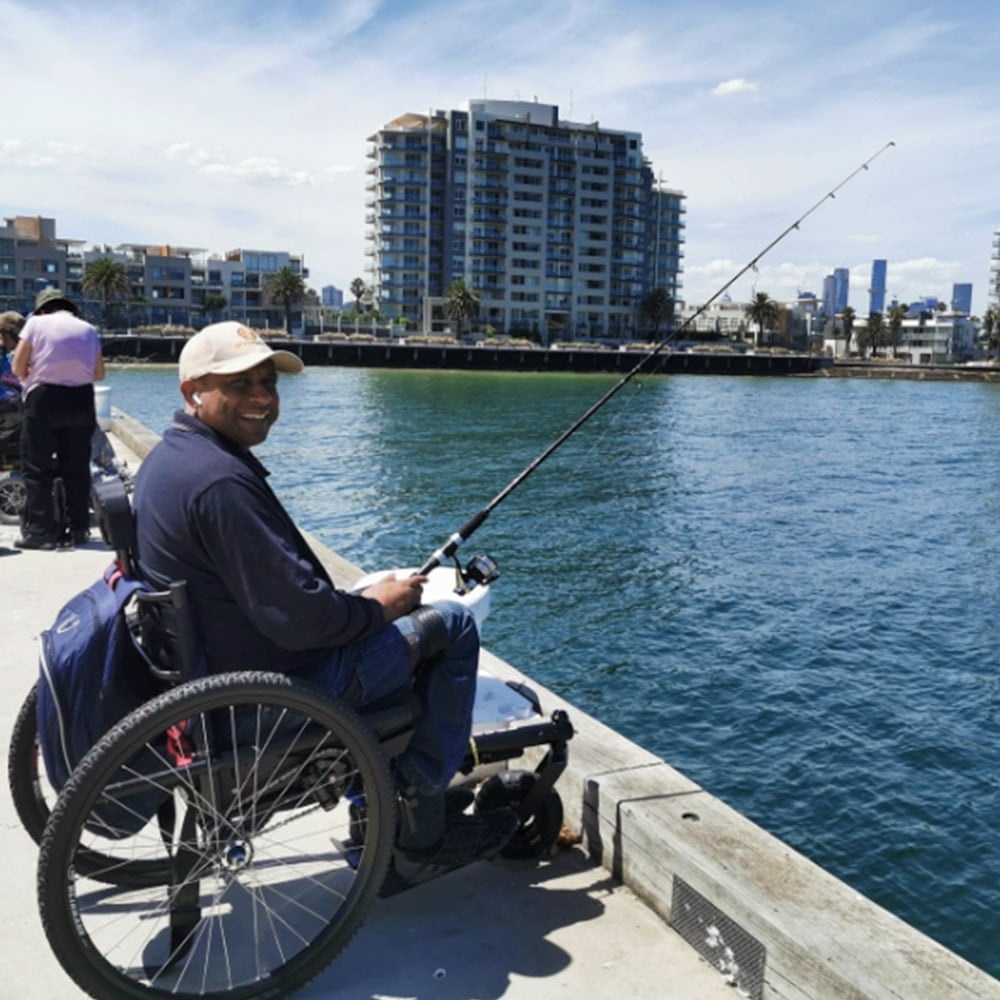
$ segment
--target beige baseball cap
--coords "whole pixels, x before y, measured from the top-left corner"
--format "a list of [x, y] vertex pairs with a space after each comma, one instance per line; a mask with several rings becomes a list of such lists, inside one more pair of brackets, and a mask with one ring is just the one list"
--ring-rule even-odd
[[270, 359], [278, 372], [293, 374], [301, 372], [304, 366], [300, 358], [289, 351], [272, 349], [257, 333], [237, 321], [225, 321], [206, 326], [187, 341], [179, 356], [179, 377], [181, 382], [196, 379], [210, 373], [227, 374], [242, 372]]

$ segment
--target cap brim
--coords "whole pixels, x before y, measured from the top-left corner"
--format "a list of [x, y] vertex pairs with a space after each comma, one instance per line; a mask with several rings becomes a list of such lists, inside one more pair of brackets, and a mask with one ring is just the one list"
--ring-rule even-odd
[[196, 372], [184, 376], [184, 380], [192, 380], [208, 374], [232, 374], [248, 370], [269, 360], [273, 362], [276, 371], [287, 374], [298, 374], [303, 370], [304, 364], [298, 356], [290, 352], [282, 350], [270, 350], [266, 353], [258, 351], [242, 355], [224, 362], [216, 363]]

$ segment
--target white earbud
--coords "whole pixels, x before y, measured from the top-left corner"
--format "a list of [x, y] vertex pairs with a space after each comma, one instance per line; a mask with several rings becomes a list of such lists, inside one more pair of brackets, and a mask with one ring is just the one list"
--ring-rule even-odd
[[202, 399], [199, 393], [195, 392], [192, 394], [192, 398], [195, 404], [199, 406], [203, 405]]

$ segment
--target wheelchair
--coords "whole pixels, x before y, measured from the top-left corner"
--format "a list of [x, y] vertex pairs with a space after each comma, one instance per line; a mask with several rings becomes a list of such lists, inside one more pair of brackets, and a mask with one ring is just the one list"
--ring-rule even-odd
[[[114, 726], [85, 754], [53, 802], [41, 770], [33, 689], [17, 717], [9, 757], [9, 777], [15, 805], [27, 832], [40, 843], [38, 897], [43, 927], [57, 959], [80, 988], [95, 998], [199, 997], [230, 998], [286, 997], [314, 977], [344, 949], [376, 901], [453, 869], [415, 862], [395, 845], [402, 812], [389, 764], [406, 746], [417, 711], [412, 696], [357, 712], [317, 688], [282, 673], [252, 671], [192, 677], [198, 651], [183, 583], [162, 591], [142, 594], [128, 613], [129, 629], [160, 691]], [[507, 693], [530, 708], [517, 719], [477, 725], [456, 781], [479, 785], [472, 808], [481, 812], [507, 805], [516, 810], [521, 825], [501, 854], [509, 858], [540, 857], [552, 851], [562, 828], [562, 804], [553, 785], [565, 767], [572, 726], [563, 710], [544, 720], [532, 692], [515, 687]], [[102, 532], [127, 571], [134, 570], [134, 525], [121, 481], [108, 483], [99, 510]], [[530, 747], [548, 747], [534, 770], [510, 770], [508, 765]], [[490, 586], [468, 578], [458, 589]]]
[[25, 490], [23, 479], [20, 470], [20, 430], [23, 419], [20, 393], [9, 393], [0, 398], [0, 524], [19, 524], [21, 510], [24, 504]]

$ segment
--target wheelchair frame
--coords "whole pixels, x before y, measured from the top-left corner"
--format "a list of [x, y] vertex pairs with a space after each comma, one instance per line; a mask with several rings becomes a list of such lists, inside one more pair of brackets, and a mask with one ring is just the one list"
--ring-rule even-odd
[[[80, 987], [96, 998], [211, 997], [233, 1000], [287, 996], [325, 968], [352, 938], [378, 895], [389, 896], [452, 869], [414, 861], [394, 844], [401, 811], [388, 763], [407, 746], [416, 712], [415, 699], [377, 711], [357, 713], [311, 685], [283, 674], [247, 671], [191, 679], [198, 652], [183, 583], [143, 596], [132, 624], [138, 637], [147, 611], [168, 612], [173, 630], [172, 661], [164, 662], [164, 646], [144, 647], [149, 666], [166, 690], [113, 726], [81, 760], [49, 811], [42, 790], [32, 690], [17, 720], [9, 760], [9, 776], [16, 807], [30, 835], [40, 842], [38, 897], [44, 930], [61, 965]], [[477, 812], [512, 805], [522, 822], [504, 857], [539, 857], [552, 850], [562, 827], [562, 806], [554, 784], [566, 766], [572, 727], [565, 712], [556, 711], [550, 719], [475, 734], [459, 772], [468, 782], [540, 745], [549, 747], [534, 771], [502, 770], [484, 782], [475, 800]], [[128, 572], [136, 572], [134, 525], [125, 488], [113, 480], [96, 499], [102, 533]]]

